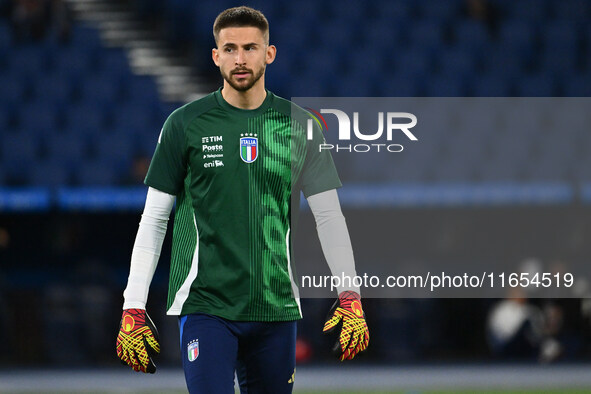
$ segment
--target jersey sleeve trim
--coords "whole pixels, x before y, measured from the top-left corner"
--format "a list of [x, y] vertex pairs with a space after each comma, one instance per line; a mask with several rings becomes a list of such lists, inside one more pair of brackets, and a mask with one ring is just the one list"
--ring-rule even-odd
[[175, 195], [175, 196], [179, 194], [181, 190], [174, 190], [166, 185], [146, 179], [144, 183], [148, 186], [168, 194]]

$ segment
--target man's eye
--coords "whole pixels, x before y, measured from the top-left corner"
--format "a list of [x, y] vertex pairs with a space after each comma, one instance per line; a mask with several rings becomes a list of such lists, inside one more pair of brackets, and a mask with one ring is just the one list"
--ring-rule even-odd
[[225, 52], [230, 53], [234, 50], [231, 48], [225, 48]]

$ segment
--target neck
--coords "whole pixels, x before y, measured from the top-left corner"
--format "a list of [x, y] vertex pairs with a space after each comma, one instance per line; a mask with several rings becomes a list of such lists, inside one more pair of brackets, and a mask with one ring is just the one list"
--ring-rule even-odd
[[226, 102], [235, 107], [243, 109], [255, 109], [262, 105], [267, 95], [262, 78], [253, 86], [253, 87], [246, 91], [238, 91], [225, 81], [221, 92], [222, 96]]

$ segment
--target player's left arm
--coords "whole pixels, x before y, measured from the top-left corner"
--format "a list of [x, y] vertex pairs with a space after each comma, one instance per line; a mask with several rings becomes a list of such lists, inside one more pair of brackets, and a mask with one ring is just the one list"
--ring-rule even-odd
[[353, 285], [353, 279], [356, 275], [355, 265], [352, 247], [345, 219], [342, 213], [336, 188], [307, 197], [308, 203], [314, 216], [322, 249], [332, 274], [339, 277], [350, 277], [352, 282], [338, 288], [339, 297], [330, 312], [324, 327], [324, 332], [329, 332], [340, 329], [339, 338], [334, 348], [341, 361], [348, 359], [353, 359], [356, 354], [364, 350], [369, 344], [369, 332], [361, 304], [360, 289]]

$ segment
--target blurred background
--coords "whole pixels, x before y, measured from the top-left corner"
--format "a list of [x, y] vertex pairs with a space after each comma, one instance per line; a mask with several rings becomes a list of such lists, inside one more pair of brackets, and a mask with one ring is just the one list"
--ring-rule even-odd
[[[163, 121], [176, 107], [221, 87], [221, 76], [211, 60], [213, 20], [223, 9], [241, 4], [229, 1], [157, 0], [0, 0], [0, 338], [4, 339], [0, 368], [79, 367], [117, 367], [114, 347], [131, 251], [146, 191], [142, 183]], [[297, 1], [247, 1], [243, 3], [261, 10], [269, 20], [271, 42], [278, 47], [277, 60], [267, 68], [266, 87], [281, 96], [469, 97], [588, 97], [591, 92], [591, 0], [382, 0], [366, 1], [301, 0]], [[430, 262], [501, 260], [521, 270], [567, 271], [570, 262], [587, 262], [591, 253], [591, 117], [583, 115], [555, 134], [526, 129], [514, 134], [474, 133], [456, 139], [441, 135], [420, 139], [421, 154], [404, 153], [386, 156], [333, 155], [345, 187], [340, 193], [359, 264], [391, 253], [392, 264]], [[356, 362], [369, 366], [456, 365], [516, 362], [528, 364], [591, 362], [591, 305], [584, 300], [591, 293], [584, 287], [559, 299], [542, 299], [511, 291], [502, 299], [368, 299], [363, 301], [372, 335], [370, 348]], [[335, 365], [329, 350], [334, 340], [321, 335], [322, 324], [333, 299], [304, 299], [304, 320], [299, 323], [298, 365]], [[152, 284], [148, 308], [161, 333], [163, 350], [157, 365], [180, 369], [177, 322], [164, 314], [168, 264], [163, 257]], [[311, 256], [320, 251], [312, 217], [304, 211], [297, 240], [308, 248]], [[461, 195], [485, 183], [492, 189], [502, 186], [507, 193], [475, 203]], [[379, 205], [346, 191], [360, 189], [387, 194]], [[438, 200], [441, 191], [461, 185], [457, 200]], [[538, 194], [511, 193], [531, 183], [542, 187]], [[386, 196], [406, 191], [404, 202]], [[367, 227], [388, 229], [378, 238]], [[170, 255], [170, 229], [162, 255]], [[515, 112], [516, 122], [528, 114]]]

